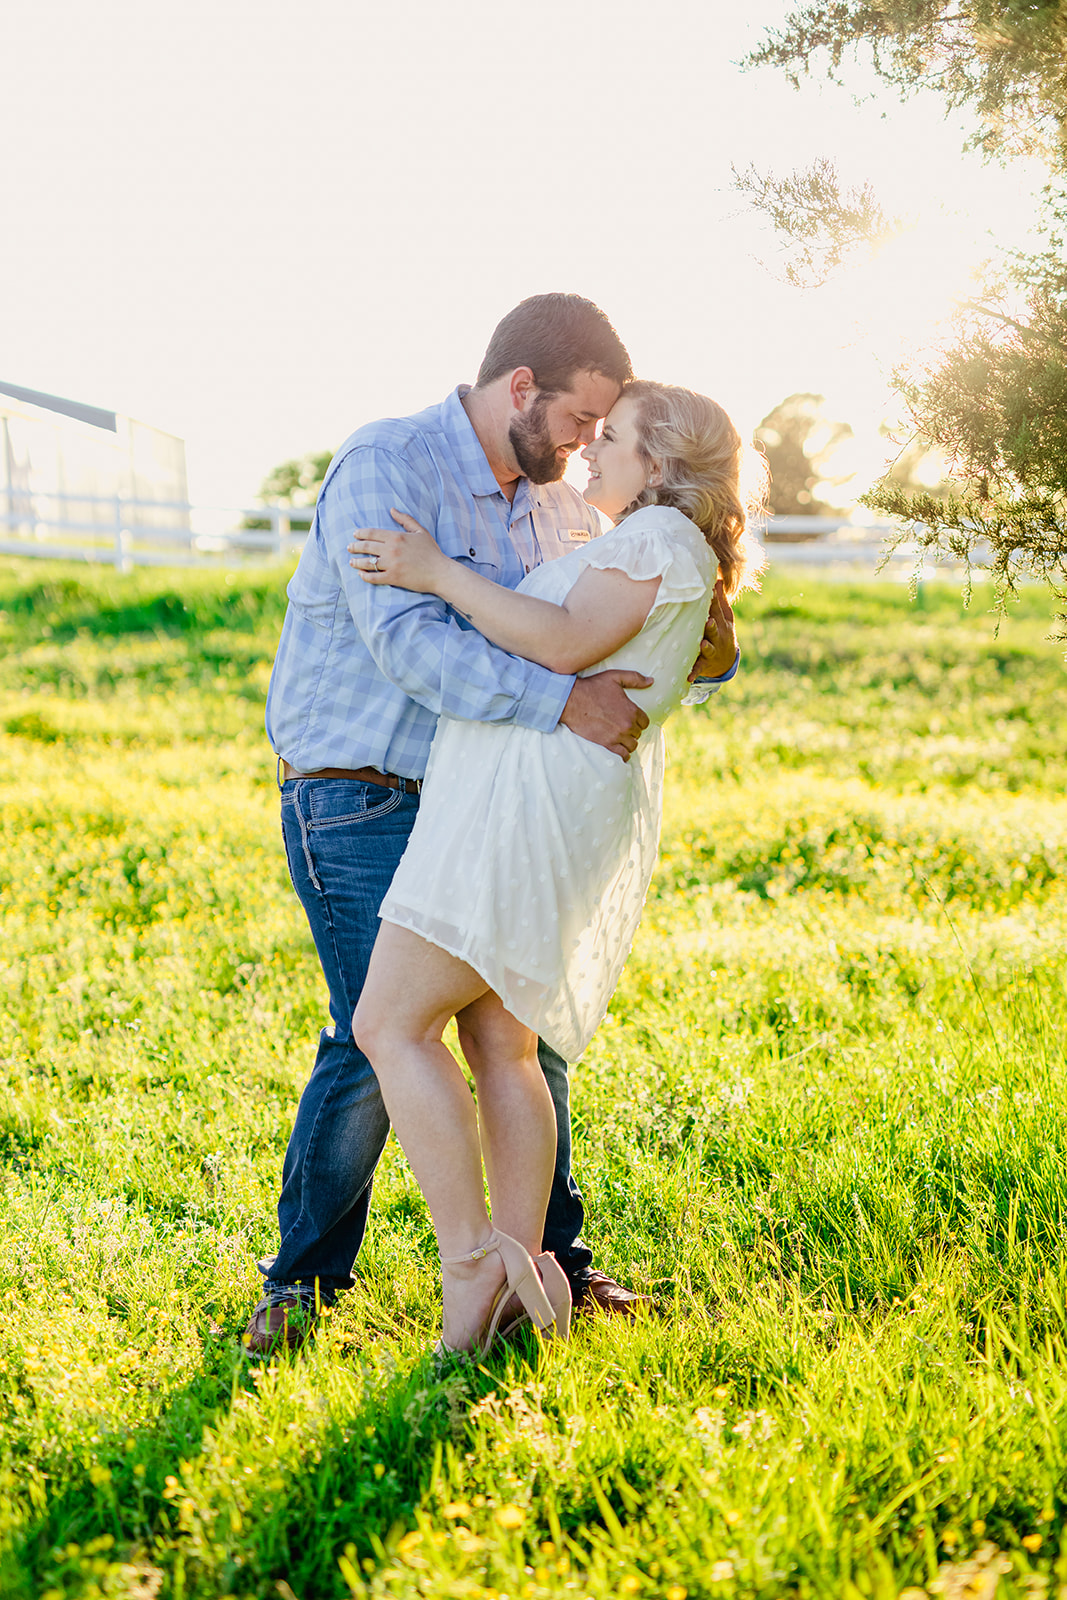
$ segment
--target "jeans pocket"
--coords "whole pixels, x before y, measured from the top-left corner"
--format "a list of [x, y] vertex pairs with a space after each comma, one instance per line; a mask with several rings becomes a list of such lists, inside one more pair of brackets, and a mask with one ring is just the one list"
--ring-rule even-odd
[[304, 779], [308, 791], [299, 809], [305, 816], [308, 830], [319, 830], [356, 824], [365, 819], [384, 815], [398, 806], [404, 797], [401, 790], [350, 779]]
[[[351, 853], [355, 867], [361, 852], [355, 840], [365, 826], [373, 834], [372, 824], [398, 810], [406, 798], [402, 790], [349, 779], [308, 779], [287, 782], [282, 794], [283, 828], [284, 833], [286, 812], [297, 828], [307, 877], [316, 895], [323, 892], [322, 874], [316, 862], [315, 837], [331, 844], [321, 864], [329, 877], [337, 869], [338, 851], [342, 860]], [[296, 842], [291, 840], [289, 847], [290, 871], [299, 895], [291, 852]]]

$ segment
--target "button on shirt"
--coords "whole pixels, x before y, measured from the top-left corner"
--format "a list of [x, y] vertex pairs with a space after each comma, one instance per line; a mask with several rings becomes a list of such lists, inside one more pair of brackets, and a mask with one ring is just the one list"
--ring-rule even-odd
[[554, 673], [494, 646], [437, 597], [364, 582], [350, 565], [348, 544], [356, 527], [395, 527], [390, 509], [405, 511], [430, 531], [448, 555], [510, 589], [532, 568], [601, 533], [598, 516], [568, 484], [535, 485], [520, 477], [512, 504], [502, 493], [460, 400], [469, 387], [460, 386], [445, 401], [411, 417], [373, 422], [352, 435], [334, 457], [324, 482], [307, 542], [287, 592], [289, 602], [267, 698], [266, 728], [274, 750], [298, 771], [369, 766], [409, 778], [422, 778], [439, 715], [488, 722], [513, 722], [547, 732], [557, 725], [575, 678]]

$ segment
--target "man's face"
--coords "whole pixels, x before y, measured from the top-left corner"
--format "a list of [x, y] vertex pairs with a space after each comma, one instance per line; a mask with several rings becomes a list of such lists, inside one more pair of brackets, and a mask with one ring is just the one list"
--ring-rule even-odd
[[608, 413], [621, 391], [614, 381], [600, 374], [586, 372], [575, 374], [570, 390], [550, 395], [535, 392], [522, 412], [511, 421], [508, 436], [519, 468], [533, 484], [555, 482], [562, 478], [570, 453], [594, 440], [598, 421]]

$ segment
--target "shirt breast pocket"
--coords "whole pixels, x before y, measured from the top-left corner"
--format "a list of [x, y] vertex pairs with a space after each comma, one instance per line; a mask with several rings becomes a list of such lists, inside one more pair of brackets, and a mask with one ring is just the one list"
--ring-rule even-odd
[[504, 569], [503, 552], [498, 548], [497, 543], [482, 530], [474, 527], [461, 528], [450, 522], [438, 527], [435, 535], [439, 545], [447, 555], [495, 582], [501, 582]]

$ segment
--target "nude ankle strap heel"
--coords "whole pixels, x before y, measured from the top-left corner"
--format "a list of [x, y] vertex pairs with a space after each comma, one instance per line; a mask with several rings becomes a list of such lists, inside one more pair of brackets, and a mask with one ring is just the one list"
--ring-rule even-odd
[[[573, 1298], [570, 1283], [552, 1252], [545, 1251], [531, 1258], [541, 1278], [543, 1287], [553, 1309], [555, 1320], [551, 1335], [559, 1340], [569, 1338]], [[500, 1332], [500, 1337], [506, 1338], [531, 1321], [530, 1316], [522, 1309]]]
[[[565, 1277], [553, 1257], [548, 1257], [551, 1292], [546, 1292], [546, 1285], [533, 1259], [518, 1241], [495, 1229], [484, 1244], [463, 1255], [441, 1259], [444, 1266], [462, 1264], [479, 1260], [494, 1251], [500, 1254], [507, 1278], [494, 1301], [480, 1345], [472, 1353], [484, 1358], [496, 1338], [505, 1306], [516, 1295], [535, 1328], [546, 1335], [555, 1331], [559, 1337], [567, 1338], [570, 1316], [570, 1291]], [[439, 1349], [444, 1353], [456, 1353], [439, 1340]], [[563, 1283], [562, 1294], [556, 1273]]]
[[540, 1275], [545, 1293], [553, 1309], [555, 1325], [555, 1337], [566, 1340], [569, 1336], [572, 1305], [572, 1295], [569, 1280], [552, 1252], [545, 1251], [534, 1257], [534, 1263]]

